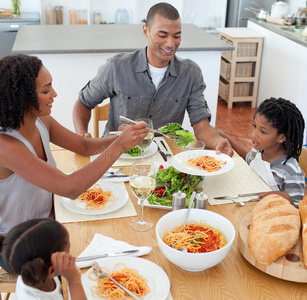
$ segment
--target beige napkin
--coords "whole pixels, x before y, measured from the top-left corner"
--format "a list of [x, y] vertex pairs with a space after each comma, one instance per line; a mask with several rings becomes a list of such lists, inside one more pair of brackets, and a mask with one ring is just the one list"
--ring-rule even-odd
[[[204, 189], [204, 193], [208, 196], [210, 205], [216, 205], [230, 203], [234, 203], [230, 200], [215, 200], [214, 197], [218, 196], [235, 195], [245, 193], [264, 192], [272, 190], [266, 184], [253, 170], [241, 157], [235, 157], [234, 160], [235, 163], [233, 168], [229, 171], [223, 174], [214, 176], [209, 176], [205, 177]], [[258, 198], [255, 196], [250, 197], [238, 198], [235, 200], [240, 202], [255, 198]]]
[[[128, 256], [141, 256], [149, 254], [153, 248], [146, 246], [138, 247], [131, 245], [126, 242], [112, 239], [112, 238], [96, 233], [94, 237], [90, 243], [87, 247], [79, 256], [79, 258], [89, 256], [102, 254], [109, 253], [120, 252], [128, 250], [139, 250], [136, 254], [131, 254]], [[76, 262], [77, 267], [80, 268], [90, 267], [95, 260], [91, 260]]]
[[[100, 220], [105, 219], [125, 217], [136, 216], [137, 214], [132, 202], [130, 198], [129, 198], [127, 203], [121, 208], [115, 211], [106, 214], [96, 215], [87, 215], [79, 214], [69, 210], [63, 206], [62, 201], [62, 197], [54, 194], [54, 200], [55, 214], [56, 220], [62, 223], [78, 222], [94, 220]], [[124, 188], [125, 188], [125, 183], [115, 183]]]

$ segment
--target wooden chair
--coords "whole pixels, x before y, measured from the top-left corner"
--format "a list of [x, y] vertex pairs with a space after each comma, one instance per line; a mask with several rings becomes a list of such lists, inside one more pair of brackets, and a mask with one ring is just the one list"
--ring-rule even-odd
[[107, 121], [109, 112], [110, 103], [100, 106], [97, 105], [93, 110], [92, 112], [93, 126], [93, 137], [97, 138], [100, 136], [99, 133], [99, 121]]
[[307, 150], [306, 148], [302, 148], [302, 152], [299, 158], [299, 162], [300, 168], [304, 171], [306, 178], [307, 176]]
[[0, 266], [0, 300], [2, 299], [1, 294], [2, 293], [6, 294], [5, 295], [3, 299], [4, 300], [8, 300], [10, 296], [10, 294], [15, 292], [16, 287], [16, 283], [17, 277], [8, 273], [2, 268]]

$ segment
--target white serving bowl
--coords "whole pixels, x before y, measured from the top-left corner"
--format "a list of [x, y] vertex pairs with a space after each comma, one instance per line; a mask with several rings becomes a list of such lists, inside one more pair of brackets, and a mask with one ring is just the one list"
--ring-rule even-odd
[[183, 269], [189, 271], [202, 271], [212, 267], [218, 264], [226, 257], [232, 246], [235, 236], [235, 230], [231, 222], [224, 217], [216, 213], [207, 210], [199, 209], [191, 209], [188, 222], [193, 221], [199, 222], [202, 221], [211, 226], [221, 231], [225, 238], [227, 243], [227, 245], [220, 249], [211, 252], [203, 253], [188, 253], [180, 251], [165, 244], [162, 239], [166, 231], [174, 230], [176, 227], [184, 223], [185, 217], [188, 209], [179, 209], [166, 214], [159, 220], [156, 226], [156, 235], [159, 246], [162, 252], [168, 260]]

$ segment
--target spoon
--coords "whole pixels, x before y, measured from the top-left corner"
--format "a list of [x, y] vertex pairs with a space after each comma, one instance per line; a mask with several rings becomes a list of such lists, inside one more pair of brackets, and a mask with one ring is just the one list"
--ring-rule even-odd
[[194, 201], [194, 196], [195, 198], [196, 193], [194, 190], [191, 196], [189, 205], [186, 215], [183, 227], [181, 230], [181, 232], [184, 230], [188, 220], [191, 208]]
[[[186, 214], [186, 215], [183, 227], [181, 230], [182, 233], [183, 231], [184, 230], [187, 223], [191, 208], [194, 201], [194, 198], [196, 194], [197, 193], [193, 191], [192, 195], [191, 196], [189, 205], [188, 210]], [[185, 248], [181, 250], [182, 252], [186, 253], [189, 251]]]

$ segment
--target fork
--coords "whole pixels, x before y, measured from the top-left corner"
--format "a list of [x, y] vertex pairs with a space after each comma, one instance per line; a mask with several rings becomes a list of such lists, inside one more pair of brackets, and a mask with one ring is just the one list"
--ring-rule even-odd
[[[162, 135], [167, 138], [170, 139], [178, 139], [187, 140], [183, 137], [177, 136], [170, 136], [164, 133], [157, 130], [153, 129], [153, 133], [154, 132], [158, 134]], [[123, 116], [119, 116], [119, 119], [123, 121], [127, 122], [131, 124], [136, 124], [137, 122], [128, 118], [127, 118]]]
[[247, 202], [260, 200], [262, 198], [253, 198], [255, 199], [251, 199], [243, 202], [235, 201], [234, 199], [230, 199], [232, 202], [242, 207], [246, 205]]
[[93, 268], [95, 272], [99, 277], [99, 278], [104, 279], [106, 277], [110, 279], [111, 280], [122, 289], [127, 293], [134, 299], [137, 300], [141, 300], [141, 298], [140, 298], [133, 293], [129, 290], [114, 279], [110, 276], [107, 273], [107, 272], [100, 268], [99, 264], [95, 261], [92, 265]]

